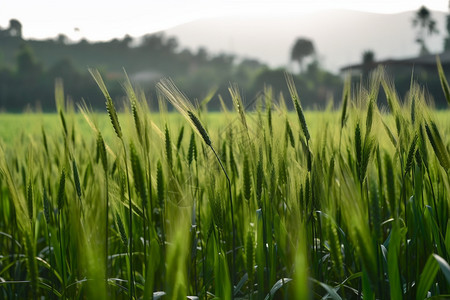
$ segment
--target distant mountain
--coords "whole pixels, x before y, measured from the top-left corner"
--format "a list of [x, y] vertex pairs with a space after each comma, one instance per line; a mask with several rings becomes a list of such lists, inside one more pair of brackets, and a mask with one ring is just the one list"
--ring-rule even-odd
[[[301, 16], [290, 15], [267, 17], [227, 17], [198, 20], [172, 28], [165, 32], [170, 36], [175, 36], [183, 47], [187, 47], [194, 50], [201, 46], [214, 53], [224, 52], [229, 53], [234, 53], [240, 57], [257, 58], [273, 67], [282, 66], [289, 66], [290, 50], [296, 38], [301, 36], [312, 39], [319, 54], [320, 61], [325, 68], [335, 72], [345, 65], [359, 63], [362, 59], [362, 53], [366, 50], [373, 50], [377, 59], [414, 57], [419, 53], [419, 46], [415, 41], [417, 30], [411, 25], [415, 12], [409, 12], [397, 14], [378, 14], [362, 12], [338, 10], [329, 10]], [[446, 13], [433, 11], [432, 16], [437, 22], [439, 34], [427, 39], [427, 44], [430, 51], [434, 53], [440, 53], [443, 48], [443, 42], [446, 32]]]

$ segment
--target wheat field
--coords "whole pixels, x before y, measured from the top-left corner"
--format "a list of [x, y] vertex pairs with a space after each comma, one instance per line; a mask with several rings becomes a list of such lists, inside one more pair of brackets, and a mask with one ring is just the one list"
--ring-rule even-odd
[[[276, 95], [268, 86], [258, 99], [255, 110], [247, 112], [237, 85], [230, 85], [228, 98], [235, 104], [230, 111], [224, 103], [221, 114], [208, 112], [204, 105], [195, 105], [169, 80], [163, 80], [155, 86], [159, 96], [159, 112], [150, 112], [145, 95], [128, 81], [123, 84], [127, 99], [124, 112], [118, 113], [99, 72], [90, 70], [105, 98], [105, 114], [94, 113], [85, 105], [74, 106], [65, 102], [62, 82], [56, 83], [57, 123], [51, 126], [47, 116], [32, 117], [29, 131], [12, 130], [13, 137], [2, 143], [0, 154], [0, 299], [373, 299], [416, 299], [450, 297], [450, 112], [431, 110], [425, 88], [412, 83], [410, 92], [402, 98], [396, 94], [395, 87], [382, 70], [373, 73], [368, 86], [346, 83], [340, 107], [323, 112], [303, 111], [300, 94], [290, 76], [285, 77], [291, 95]], [[386, 96], [388, 107], [379, 107], [376, 103], [381, 93]], [[448, 85], [441, 71], [444, 95], [449, 99]], [[294, 113], [287, 110], [286, 101], [293, 103]]]

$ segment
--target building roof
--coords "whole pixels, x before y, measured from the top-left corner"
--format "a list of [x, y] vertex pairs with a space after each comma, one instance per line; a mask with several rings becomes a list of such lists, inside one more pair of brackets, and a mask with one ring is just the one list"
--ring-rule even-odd
[[402, 66], [414, 66], [431, 67], [436, 68], [436, 59], [439, 55], [442, 65], [450, 64], [450, 51], [447, 51], [440, 54], [433, 54], [404, 59], [388, 59], [367, 64], [359, 64], [349, 65], [342, 68], [339, 70], [342, 72], [362, 70], [364, 68], [371, 69], [376, 67], [379, 65], [387, 66], [391, 65]]

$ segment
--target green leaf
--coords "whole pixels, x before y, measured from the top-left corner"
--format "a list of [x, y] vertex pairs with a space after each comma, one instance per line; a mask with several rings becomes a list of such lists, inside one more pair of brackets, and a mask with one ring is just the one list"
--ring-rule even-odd
[[161, 298], [167, 294], [163, 291], [156, 291], [158, 292], [154, 292], [153, 295], [153, 299], [156, 300]]
[[242, 277], [238, 283], [235, 287], [233, 294], [235, 296], [239, 293], [241, 289], [248, 280], [248, 273], [245, 273]]
[[[369, 278], [369, 274], [365, 269], [363, 266], [362, 286], [362, 287], [364, 298], [365, 299], [375, 300], [375, 294]], [[391, 298], [394, 299], [402, 299], [400, 298]]]
[[317, 284], [324, 288], [327, 292], [328, 294], [321, 298], [323, 299], [327, 299], [331, 297], [331, 299], [339, 300], [343, 300], [342, 299], [337, 293], [338, 288], [339, 290], [339, 286], [336, 288], [334, 288], [324, 283], [319, 281], [312, 278], [311, 279], [312, 281]]
[[445, 240], [444, 240], [445, 242], [445, 246], [447, 253], [450, 253], [450, 219], [447, 223], [447, 226]]
[[389, 283], [390, 289], [390, 295], [391, 299], [402, 299], [402, 293], [401, 286], [399, 269], [398, 264], [398, 259], [401, 237], [400, 230], [396, 222], [393, 227], [389, 243], [388, 254], [387, 253]]
[[439, 269], [439, 265], [437, 261], [434, 257], [433, 255], [430, 255], [420, 276], [416, 297], [417, 300], [422, 300], [426, 298], [428, 290], [429, 290], [434, 281], [436, 275]]
[[448, 284], [450, 284], [450, 266], [447, 261], [446, 262], [443, 258], [436, 254], [433, 254], [433, 256], [436, 260], [446, 279]]
[[269, 294], [267, 294], [264, 300], [268, 300], [268, 299], [273, 297], [277, 291], [289, 282], [293, 280], [290, 278], [282, 278], [275, 283], [271, 289]]

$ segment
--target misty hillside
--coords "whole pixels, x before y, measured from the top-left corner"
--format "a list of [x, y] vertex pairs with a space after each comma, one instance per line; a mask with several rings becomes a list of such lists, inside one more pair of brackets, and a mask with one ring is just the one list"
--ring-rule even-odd
[[[19, 112], [26, 107], [38, 107], [46, 112], [54, 109], [54, 79], [61, 78], [64, 82], [65, 93], [77, 101], [84, 98], [92, 107], [104, 108], [104, 102], [86, 68], [91, 67], [99, 69], [105, 76], [111, 94], [119, 102], [124, 93], [120, 83], [124, 76], [124, 67], [132, 81], [141, 85], [151, 101], [157, 104], [154, 84], [162, 77], [171, 77], [190, 99], [204, 99], [212, 89], [221, 95], [228, 95], [229, 82], [238, 82], [245, 99], [249, 99], [249, 103], [258, 98], [269, 83], [275, 94], [281, 93], [288, 95], [285, 77], [285, 69], [276, 67], [286, 66], [294, 73], [297, 87], [301, 92], [304, 107], [323, 108], [330, 101], [336, 103], [341, 99], [342, 79], [338, 74], [340, 67], [361, 62], [363, 51], [372, 50], [376, 59], [416, 57], [420, 47], [415, 43], [416, 29], [412, 28], [413, 12], [394, 15], [384, 15], [345, 11], [329, 11], [303, 16], [281, 16], [266, 18], [228, 18], [201, 20], [173, 28], [163, 33], [154, 33], [135, 39], [129, 36], [104, 42], [90, 42], [84, 39], [75, 43], [69, 42], [63, 34], [56, 39], [36, 40], [22, 38], [19, 30], [14, 30], [13, 26], [0, 30], [0, 110]], [[303, 72], [298, 72], [297, 65], [289, 63], [290, 49], [298, 36], [313, 39], [318, 55], [318, 63], [310, 64]], [[435, 67], [414, 65], [414, 79], [425, 86], [434, 95], [442, 95], [441, 86]], [[388, 71], [395, 79], [395, 84], [400, 95], [404, 95], [410, 86], [413, 64], [397, 68], [390, 67]], [[433, 13], [440, 35], [426, 41], [429, 50], [435, 53], [442, 52], [446, 31], [445, 13]], [[436, 108], [446, 105], [444, 98], [436, 98]], [[450, 60], [445, 60], [442, 67], [450, 75]], [[210, 102], [210, 109], [219, 109], [220, 102]], [[362, 75], [366, 79], [372, 66], [366, 67]], [[356, 73], [355, 82], [361, 78]], [[229, 97], [227, 103], [232, 103]]]
[[[242, 57], [253, 57], [268, 63], [273, 67], [282, 66], [288, 66], [290, 50], [296, 38], [300, 36], [307, 37], [313, 40], [321, 62], [326, 69], [336, 72], [342, 67], [349, 64], [357, 63], [361, 60], [362, 52], [369, 49], [375, 52], [375, 59], [396, 58], [416, 56], [420, 50], [415, 40], [417, 29], [412, 27], [412, 22], [415, 12], [411, 12], [396, 14], [378, 14], [362, 12], [337, 10], [330, 10], [302, 16], [289, 15], [268, 17], [228, 17], [209, 19], [203, 19], [178, 26], [166, 31], [167, 35], [177, 37], [181, 45], [195, 49], [202, 46], [215, 53], [223, 52], [236, 54]], [[432, 17], [436, 20], [439, 34], [427, 39], [427, 44], [430, 51], [437, 54], [442, 51], [445, 32], [446, 14], [442, 12], [432, 12]]]

